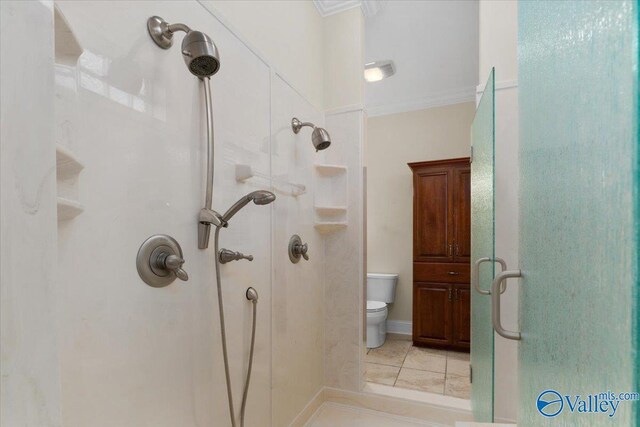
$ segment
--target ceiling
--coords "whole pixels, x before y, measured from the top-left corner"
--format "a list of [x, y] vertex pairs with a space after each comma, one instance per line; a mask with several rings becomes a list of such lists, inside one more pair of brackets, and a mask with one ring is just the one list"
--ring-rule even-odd
[[365, 40], [365, 62], [390, 59], [396, 63], [396, 74], [384, 80], [366, 84], [365, 108], [370, 116], [374, 116], [422, 109], [474, 100], [478, 76], [478, 2], [465, 0], [460, 1], [450, 0], [443, 1], [427, 0], [418, 1], [393, 0], [377, 2], [375, 13], [365, 14], [366, 31]]

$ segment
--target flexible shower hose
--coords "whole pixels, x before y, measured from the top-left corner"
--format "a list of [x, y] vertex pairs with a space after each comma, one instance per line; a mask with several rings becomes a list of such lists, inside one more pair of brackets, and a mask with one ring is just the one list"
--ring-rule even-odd
[[[230, 377], [226, 337], [222, 292], [222, 288], [220, 270], [220, 265], [218, 257], [219, 247], [219, 236], [220, 228], [216, 226], [214, 238], [216, 278], [217, 286], [219, 310], [221, 335], [228, 398], [229, 411], [232, 427], [236, 427], [235, 415], [233, 401]], [[241, 406], [240, 423], [240, 427], [244, 427], [244, 416], [245, 412], [252, 367], [255, 339], [257, 307], [257, 299], [251, 299], [252, 305], [252, 330], [251, 339], [249, 360], [246, 378], [244, 386]]]

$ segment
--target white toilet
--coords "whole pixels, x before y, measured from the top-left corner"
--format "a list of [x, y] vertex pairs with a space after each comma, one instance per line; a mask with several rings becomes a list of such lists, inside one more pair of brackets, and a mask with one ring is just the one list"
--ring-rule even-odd
[[367, 348], [377, 348], [384, 344], [386, 337], [386, 321], [388, 313], [387, 304], [394, 302], [396, 286], [398, 278], [398, 274], [367, 273], [367, 333], [366, 344]]

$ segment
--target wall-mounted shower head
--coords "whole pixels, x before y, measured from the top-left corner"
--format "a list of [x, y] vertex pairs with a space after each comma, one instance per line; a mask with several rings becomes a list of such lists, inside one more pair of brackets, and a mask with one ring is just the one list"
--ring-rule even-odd
[[151, 37], [158, 46], [164, 49], [170, 48], [173, 43], [173, 34], [178, 31], [186, 32], [186, 34], [182, 42], [182, 52], [184, 60], [190, 72], [197, 77], [202, 78], [209, 77], [215, 74], [220, 68], [220, 59], [218, 50], [212, 39], [204, 33], [192, 30], [187, 26], [183, 24], [168, 24], [164, 19], [157, 16], [153, 16], [148, 19], [147, 24], [148, 31]]
[[307, 122], [302, 122], [298, 119], [294, 117], [291, 123], [292, 129], [295, 134], [299, 133], [302, 127], [313, 127], [312, 138], [312, 142], [317, 151], [323, 150], [327, 148], [331, 145], [331, 138], [327, 130], [323, 128], [315, 126], [313, 123]]
[[204, 33], [197, 31], [189, 31], [182, 41], [182, 54], [189, 71], [196, 76], [201, 78], [213, 76], [219, 70], [220, 66], [219, 54], [216, 46], [209, 36]]
[[253, 201], [257, 205], [266, 205], [274, 201], [277, 197], [272, 192], [264, 190], [258, 190], [253, 192], [246, 195], [236, 202], [222, 217], [222, 222], [225, 224], [239, 211], [250, 202]]

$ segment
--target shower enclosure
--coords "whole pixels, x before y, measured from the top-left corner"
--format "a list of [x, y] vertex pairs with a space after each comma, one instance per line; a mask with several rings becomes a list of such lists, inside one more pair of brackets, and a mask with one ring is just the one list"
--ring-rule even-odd
[[491, 284], [494, 278], [495, 254], [495, 204], [494, 200], [495, 166], [495, 109], [494, 70], [492, 70], [485, 85], [482, 97], [478, 105], [471, 130], [472, 155], [471, 162], [471, 246], [472, 316], [471, 369], [472, 393], [471, 398], [474, 417], [477, 421], [492, 422], [494, 406], [494, 333], [491, 321]]

